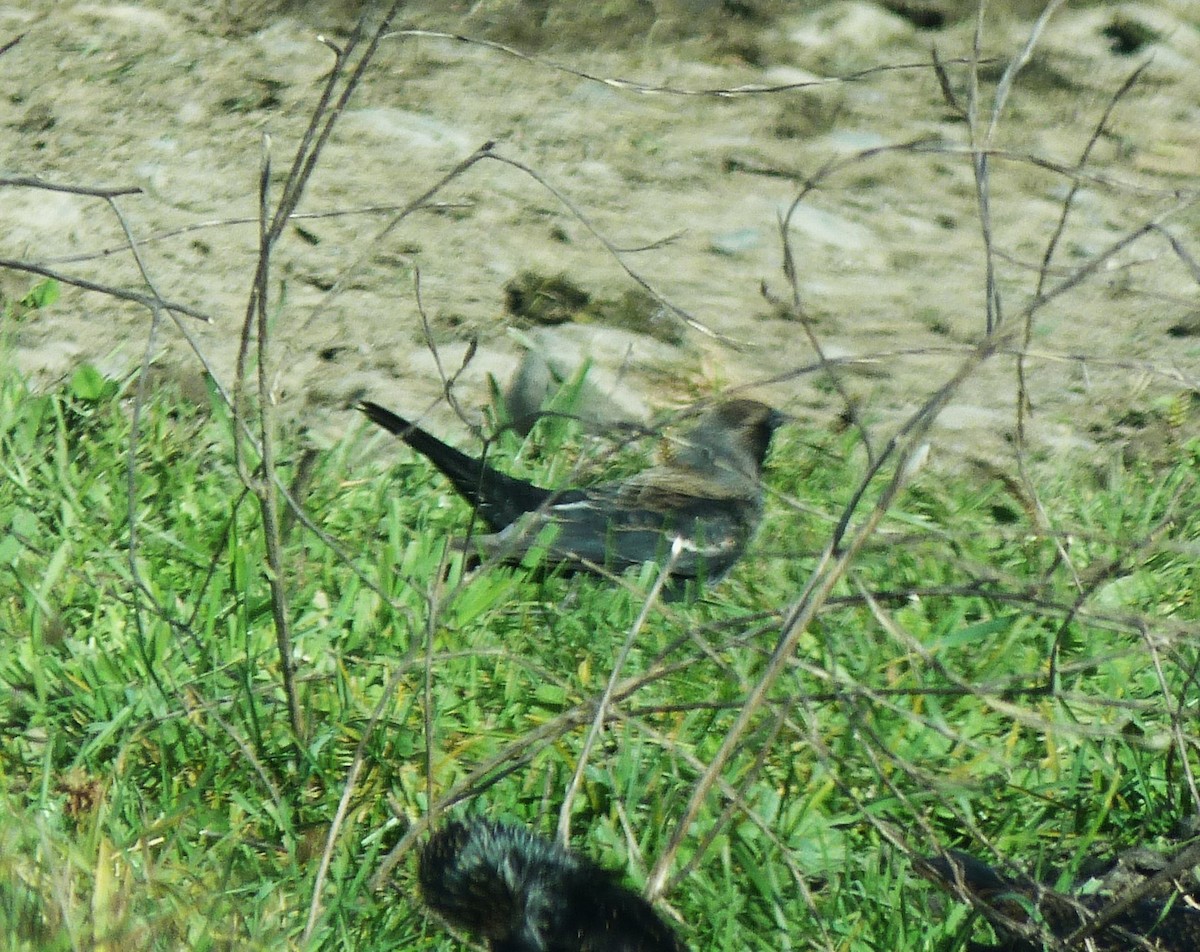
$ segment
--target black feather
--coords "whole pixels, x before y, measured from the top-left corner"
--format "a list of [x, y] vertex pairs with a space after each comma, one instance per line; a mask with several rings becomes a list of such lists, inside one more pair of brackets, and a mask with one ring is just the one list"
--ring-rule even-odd
[[480, 820], [467, 823], [451, 822], [436, 833], [422, 851], [418, 865], [418, 878], [425, 903], [448, 922], [487, 941], [491, 952], [688, 952], [686, 947], [643, 897], [621, 884], [613, 873], [523, 828]]

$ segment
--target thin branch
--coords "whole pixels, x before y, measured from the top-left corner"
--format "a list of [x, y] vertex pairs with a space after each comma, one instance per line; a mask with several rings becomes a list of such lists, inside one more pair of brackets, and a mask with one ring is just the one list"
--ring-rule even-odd
[[[352, 70], [348, 64], [365, 34], [368, 13], [360, 18], [344, 50], [327, 43], [335, 53], [335, 62], [297, 150], [273, 215], [269, 212], [270, 140], [264, 137], [264, 154], [259, 193], [261, 223], [258, 259], [243, 325], [238, 357], [234, 408], [235, 417], [243, 417], [244, 405], [237, 395], [244, 392], [245, 368], [252, 325], [257, 335], [257, 373], [261, 479], [251, 479], [239, 449], [239, 467], [243, 480], [254, 488], [260, 502], [265, 540], [273, 618], [280, 658], [281, 672], [299, 758], [305, 741], [305, 731], [294, 679], [289, 611], [288, 613], [277, 498], [279, 481], [275, 473], [269, 359], [269, 277], [272, 252], [297, 205], [340, 116], [362, 80], [366, 70], [402, 1], [396, 0], [376, 27]], [[333, 95], [344, 78], [340, 94]]]
[[255, 365], [257, 371], [261, 478], [252, 482], [260, 505], [268, 569], [267, 582], [271, 592], [271, 605], [280, 663], [281, 676], [293, 734], [299, 746], [306, 744], [306, 730], [296, 685], [291, 630], [276, 487], [278, 480], [274, 461], [275, 443], [271, 408], [274, 402], [269, 385], [269, 347], [270, 339], [268, 305], [269, 276], [272, 236], [266, 225], [269, 208], [270, 158], [269, 139], [264, 137], [263, 161], [260, 179], [260, 209], [263, 219], [262, 242], [255, 287], [251, 297], [255, 304], [257, 353]]
[[[112, 198], [125, 195], [143, 194], [144, 190], [139, 186], [118, 186], [114, 187], [88, 186], [47, 182], [36, 176], [10, 176], [0, 178], [0, 186], [25, 187], [102, 198]], [[0, 55], [6, 50], [0, 48]]]
[[[1016, 364], [1017, 391], [1016, 396], [1016, 431], [1015, 448], [1018, 476], [1024, 497], [1032, 501], [1040, 521], [1046, 526], [1051, 526], [1052, 522], [1037, 491], [1027, 465], [1027, 429], [1031, 402], [1026, 371], [1026, 352], [1032, 340], [1035, 310], [1031, 308], [1026, 311], [1023, 323], [1023, 334]], [[1057, 223], [1047, 244], [1039, 270], [1035, 291], [1035, 299], [1043, 293], [1053, 257], [1066, 226], [1080, 187], [1080, 180], [1073, 177]], [[1101, 137], [1116, 106], [1134, 85], [1150, 62], [1148, 60], [1137, 67], [1110, 99], [1082, 152], [1076, 166], [1080, 171], [1086, 166], [1095, 145]], [[1056, 533], [1054, 538], [1059, 557], [1078, 579], [1067, 547]], [[1056, 651], [1051, 663], [1051, 670], [1058, 657]]]
[[[1028, 63], [1036, 46], [1050, 19], [1065, 0], [1050, 0], [1043, 9], [1033, 26], [1020, 51], [1008, 64], [997, 86], [993, 101], [993, 106], [988, 128], [984, 138], [985, 147], [990, 148], [995, 137], [1001, 116], [1018, 74]], [[983, 6], [982, 1], [980, 7], [981, 13]]]
[[[659, 895], [665, 886], [669, 867], [725, 765], [739, 748], [744, 734], [772, 688], [789, 665], [797, 643], [904, 487], [913, 461], [924, 451], [923, 438], [949, 400], [986, 360], [993, 356], [1001, 338], [992, 336], [982, 343], [954, 374], [905, 425], [880, 456], [879, 463], [860, 483], [859, 491], [847, 506], [843, 518], [813, 570], [804, 591], [785, 615], [777, 643], [763, 673], [748, 696], [734, 723], [728, 730], [707, 771], [695, 784], [687, 806], [677, 821], [668, 845], [649, 878], [647, 893], [652, 897]], [[853, 514], [867, 485], [873, 482], [883, 463], [894, 457], [896, 462], [893, 473], [879, 500], [847, 543], [843, 544]]]
[[[411, 201], [399, 207], [399, 211], [365, 243], [363, 250], [344, 267], [335, 278], [331, 286], [313, 307], [300, 327], [301, 331], [308, 330], [324, 312], [334, 297], [343, 290], [347, 277], [352, 274], [369, 258], [377, 253], [380, 242], [412, 214], [420, 210], [430, 207], [430, 200], [450, 183], [461, 176], [469, 169], [490, 154], [494, 143], [488, 140], [470, 155], [459, 162], [425, 191]], [[284, 355], [291, 351], [285, 348]]]
[[308, 915], [302, 939], [302, 945], [308, 944], [316, 927], [321, 908], [321, 896], [332, 860], [334, 849], [346, 820], [354, 792], [357, 788], [358, 781], [367, 764], [367, 753], [368, 747], [385, 709], [395, 700], [396, 691], [403, 677], [412, 665], [414, 659], [411, 651], [409, 656], [402, 660], [387, 682], [368, 718], [350, 765], [333, 819], [330, 826], [314, 880]]
[[[495, 50], [526, 62], [593, 82], [612, 88], [642, 94], [657, 94], [688, 97], [734, 98], [777, 93], [857, 82], [871, 76], [887, 72], [917, 71], [929, 68], [927, 62], [892, 64], [871, 67], [844, 75], [782, 84], [745, 84], [733, 87], [689, 88], [647, 83], [642, 81], [601, 76], [558, 62], [537, 57], [501, 43], [454, 33], [425, 30], [400, 30], [389, 35], [399, 37], [418, 37], [444, 39]], [[944, 62], [960, 63], [965, 61], [958, 59], [952, 59]]]
[[0, 48], [0, 56], [8, 52], [22, 41], [25, 35], [26, 34], [18, 34], [18, 35], [4, 43]]
[[1155, 225], [1154, 230], [1163, 236], [1167, 241], [1176, 255], [1188, 269], [1194, 281], [1200, 285], [1200, 264], [1193, 255], [1189, 253], [1181, 241], [1170, 232], [1159, 225]]
[[562, 192], [531, 167], [517, 160], [508, 158], [492, 151], [486, 158], [511, 166], [523, 172], [552, 194], [572, 213], [605, 248], [624, 272], [659, 304], [694, 330], [711, 339], [719, 340], [735, 349], [741, 349], [743, 343], [714, 330], [668, 299], [626, 263], [620, 249], [604, 235], [578, 207]]
[[591, 752], [598, 740], [618, 684], [618, 680], [636, 641], [673, 570], [679, 557], [683, 550], [681, 537], [676, 537], [673, 542], [669, 557], [660, 569], [657, 577], [624, 641], [615, 659], [605, 688], [595, 707], [595, 714], [577, 758], [575, 770], [565, 793], [559, 814], [557, 833], [559, 841], [565, 845], [569, 843], [571, 814], [574, 801], [581, 787]]
[[126, 300], [139, 304], [153, 311], [157, 308], [188, 316], [207, 323], [212, 323], [211, 318], [201, 311], [179, 303], [160, 299], [155, 295], [151, 295], [99, 283], [66, 274], [56, 270], [32, 263], [13, 259], [0, 258], [0, 267], [49, 278], [64, 284]]
[[[139, 243], [143, 246], [168, 240], [195, 232], [233, 226], [258, 225], [260, 219], [256, 217], [235, 217], [195, 222], [142, 237]], [[288, 217], [290, 223], [392, 213], [407, 207], [393, 204], [354, 207], [320, 212], [297, 212]], [[106, 258], [126, 250], [126, 245], [115, 245], [94, 250], [43, 259], [44, 264], [65, 264]], [[441, 211], [474, 207], [472, 202], [429, 202], [415, 210]]]

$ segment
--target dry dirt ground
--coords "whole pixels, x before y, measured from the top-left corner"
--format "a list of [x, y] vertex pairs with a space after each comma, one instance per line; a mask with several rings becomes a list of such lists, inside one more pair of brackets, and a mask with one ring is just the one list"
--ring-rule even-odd
[[[1200, 14], [1193, 0], [1063, 6], [1049, 20], [992, 124], [999, 78], [1029, 37], [1036, 13], [1003, 4], [983, 21], [976, 118], [969, 122], [974, 16], [953, 8], [941, 26], [918, 22], [935, 4], [812, 3], [779, 4], [755, 17], [755, 5], [680, 0], [639, 7], [649, 20], [589, 39], [568, 29], [572, 5], [514, 4], [539, 23], [504, 23], [501, 3], [433, 4], [394, 21], [481, 37], [530, 39], [531, 60], [482, 42], [398, 32], [388, 38], [341, 118], [273, 262], [273, 382], [286, 419], [305, 421], [318, 444], [349, 426], [348, 401], [365, 394], [465, 436], [443, 401], [434, 350], [448, 374], [478, 345], [454, 390], [469, 413], [487, 402], [486, 374], [509, 379], [530, 342], [560, 357], [591, 354], [597, 387], [630, 414], [742, 386], [823, 427], [840, 424], [848, 397], [879, 440], [948, 378], [986, 327], [986, 257], [970, 140], [990, 143], [990, 225], [1001, 326], [1017, 334], [957, 395], [935, 429], [934, 458], [948, 464], [1012, 453], [1023, 310], [1036, 294], [1042, 260], [1069, 196], [1072, 205], [1042, 290], [1093, 270], [1037, 312], [1026, 348], [1033, 457], [1074, 449], [1100, 457], [1141, 438], [1158, 447], [1198, 428], [1193, 398], [1200, 379]], [[0, 7], [0, 42], [23, 36], [0, 60], [1, 258], [147, 294], [115, 212], [98, 198], [8, 183], [22, 175], [74, 186], [140, 186], [117, 200], [156, 291], [211, 318], [164, 320], [154, 337], [147, 307], [68, 285], [51, 309], [10, 315], [3, 333], [16, 362], [38, 386], [53, 386], [86, 361], [115, 376], [134, 372], [148, 350], [161, 375], [196, 393], [202, 358], [229, 384], [256, 261], [258, 175], [269, 136], [274, 198], [334, 60], [319, 36], [340, 44], [360, 9], [346, 3], [197, 5], [176, 0], [122, 4], [29, 0]], [[506, 287], [522, 272], [567, 279], [592, 301], [566, 325], [532, 329], [506, 310]], [[790, 308], [778, 222], [814, 175], [788, 226], [806, 326]], [[435, 192], [428, 206], [394, 225], [396, 214], [487, 141], [495, 152]], [[11, 301], [26, 293], [35, 277], [5, 268], [0, 286]], [[837, 382], [818, 370], [814, 342], [839, 363]], [[1128, 77], [1148, 61], [1097, 135], [1098, 123]], [[698, 327], [640, 293], [632, 272]], [[945, 62], [948, 96], [931, 64], [932, 47]], [[1111, 248], [1149, 223], [1161, 224], [1115, 251]]]

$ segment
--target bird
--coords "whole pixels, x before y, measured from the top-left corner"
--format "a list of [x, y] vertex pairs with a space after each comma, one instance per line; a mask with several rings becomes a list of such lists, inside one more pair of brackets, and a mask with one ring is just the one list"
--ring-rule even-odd
[[[1000, 941], [991, 945], [973, 942], [967, 946], [968, 952], [1040, 952], [1048, 946], [1038, 936], [1048, 934], [1061, 941], [1082, 928], [1120, 899], [1095, 893], [1077, 896], [1057, 892], [1029, 878], [1018, 875], [1003, 875], [982, 861], [958, 850], [948, 850], [942, 855], [916, 859], [916, 871], [957, 895], [963, 892], [976, 901], [997, 932]], [[1070, 946], [1095, 952], [1130, 952], [1141, 949], [1163, 952], [1196, 952], [1200, 947], [1200, 911], [1189, 899], [1177, 895], [1172, 897], [1144, 897], [1136, 900], [1090, 933], [1089, 939]], [[1036, 909], [1036, 922], [1031, 916], [1031, 909]]]
[[418, 881], [424, 903], [445, 921], [486, 941], [491, 952], [689, 952], [685, 945], [642, 896], [620, 883], [618, 875], [522, 827], [480, 819], [448, 822], [431, 837], [418, 858]]
[[491, 532], [473, 541], [478, 552], [511, 564], [520, 563], [532, 548], [544, 551], [544, 561], [568, 572], [617, 573], [650, 560], [662, 561], [676, 548], [667, 585], [668, 591], [680, 591], [689, 581], [714, 582], [723, 577], [744, 552], [763, 514], [763, 467], [774, 431], [787, 419], [781, 412], [752, 399], [736, 399], [717, 403], [702, 413], [693, 428], [673, 446], [664, 462], [625, 479], [554, 490], [502, 473], [482, 460], [471, 457], [376, 403], [364, 401], [357, 406], [370, 420], [395, 435], [432, 462], [471, 505]]

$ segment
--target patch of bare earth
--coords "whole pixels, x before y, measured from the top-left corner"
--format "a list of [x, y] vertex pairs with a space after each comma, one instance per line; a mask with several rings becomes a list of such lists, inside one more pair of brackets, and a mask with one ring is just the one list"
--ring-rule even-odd
[[[934, 431], [934, 460], [1011, 456], [1018, 393], [1017, 352], [1025, 349], [1032, 453], [1095, 452], [1159, 420], [1169, 440], [1197, 431], [1200, 411], [1180, 412], [1200, 380], [1196, 258], [1200, 257], [1200, 34], [1185, 2], [1067, 7], [1050, 18], [993, 123], [998, 83], [1029, 37], [1034, 18], [997, 17], [983, 23], [976, 107], [970, 105], [974, 17], [954, 9], [933, 29], [907, 4], [830, 3], [745, 24], [737, 42], [662, 31], [621, 43], [541, 45], [529, 60], [486, 44], [400, 31], [388, 38], [337, 125], [273, 266], [275, 391], [285, 410], [319, 432], [345, 429], [348, 401], [362, 394], [413, 413], [435, 404], [448, 374], [475, 348], [454, 388], [466, 408], [487, 402], [486, 374], [511, 377], [531, 336], [505, 309], [505, 286], [522, 272], [564, 276], [593, 298], [616, 300], [643, 281], [668, 304], [646, 310], [647, 327], [608, 327], [602, 318], [536, 333], [547, 348], [595, 355], [600, 385], [654, 407], [742, 385], [823, 428], [845, 418], [847, 397], [878, 440], [948, 378], [986, 328], [988, 272], [972, 143], [992, 149], [986, 182], [996, 306], [991, 317], [1013, 336], [953, 400]], [[141, 187], [117, 200], [144, 263], [142, 275], [117, 218], [102, 199], [8, 184], [0, 204], [0, 257], [110, 286], [158, 293], [210, 317], [165, 319], [153, 339], [148, 308], [69, 285], [55, 306], [4, 329], [18, 365], [42, 385], [56, 382], [86, 360], [115, 375], [136, 369], [148, 347], [165, 374], [191, 386], [205, 361], [229, 381], [255, 267], [259, 175], [268, 140], [275, 183], [282, 179], [333, 61], [319, 34], [340, 45], [356, 11], [322, 4], [203, 13], [182, 2], [121, 4], [34, 2], [0, 7], [0, 41], [24, 35], [0, 60], [2, 174], [76, 185]], [[425, 207], [395, 224], [397, 214], [488, 141], [493, 153], [430, 195]], [[807, 182], [788, 222], [801, 309], [791, 307], [778, 228]], [[496, 25], [428, 12], [407, 24], [464, 33]], [[1039, 292], [1076, 280], [1023, 326], [1022, 312]], [[4, 294], [19, 297], [35, 278], [11, 268], [0, 273]], [[1047, 266], [1042, 264], [1069, 197], [1069, 215]], [[1123, 82], [1152, 57], [1099, 126]], [[945, 70], [945, 89], [931, 62], [934, 46]], [[434, 425], [453, 426], [443, 403]]]

